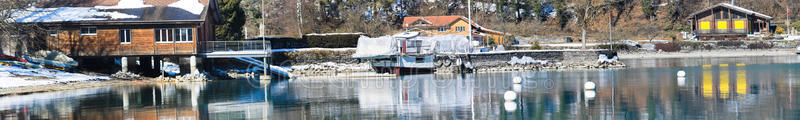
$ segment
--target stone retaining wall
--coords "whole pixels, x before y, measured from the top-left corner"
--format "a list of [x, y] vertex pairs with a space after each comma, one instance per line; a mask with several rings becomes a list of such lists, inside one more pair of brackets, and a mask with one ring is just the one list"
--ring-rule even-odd
[[[440, 55], [436, 57], [437, 67], [437, 71], [442, 71], [449, 72], [454, 70], [458, 71], [461, 66], [467, 67], [471, 67], [479, 71], [490, 69], [503, 69], [512, 67], [522, 69], [530, 70], [530, 69], [553, 68], [557, 69], [564, 68], [595, 68], [612, 67], [610, 65], [620, 65], [620, 63], [599, 63], [598, 61], [599, 55], [603, 54], [611, 58], [617, 55], [617, 53], [613, 51], [603, 50], [538, 50], [534, 51], [512, 51], [504, 52], [482, 53], [447, 55]], [[525, 65], [511, 65], [507, 63], [514, 57], [521, 58], [526, 57], [524, 56], [530, 57], [536, 60], [543, 60], [548, 62], [547, 64]], [[460, 59], [464, 63], [460, 66], [454, 66], [458, 63], [454, 63]]]
[[273, 53], [273, 56], [272, 60], [273, 64], [284, 65], [302, 65], [323, 63], [327, 62], [342, 63], [355, 64], [360, 63], [360, 61], [350, 56], [356, 51], [352, 50], [306, 50], [308, 51], [284, 52]]

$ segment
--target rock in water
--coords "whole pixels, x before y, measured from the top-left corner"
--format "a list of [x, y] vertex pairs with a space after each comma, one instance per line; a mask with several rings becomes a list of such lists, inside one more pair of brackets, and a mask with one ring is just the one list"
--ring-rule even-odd
[[139, 75], [134, 73], [128, 72], [124, 72], [120, 71], [116, 73], [111, 75], [111, 77], [124, 80], [130, 80], [141, 79], [143, 78]]

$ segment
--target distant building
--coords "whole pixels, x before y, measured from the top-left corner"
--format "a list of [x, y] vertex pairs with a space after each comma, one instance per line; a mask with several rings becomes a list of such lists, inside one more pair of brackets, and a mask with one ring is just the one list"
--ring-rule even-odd
[[[461, 16], [421, 16], [417, 17], [405, 17], [403, 22], [402, 27], [408, 31], [415, 32], [419, 32], [424, 35], [438, 35], [451, 34], [467, 36], [469, 35], [468, 31], [469, 25], [467, 21], [471, 21], [465, 17]], [[473, 22], [472, 24], [473, 34], [473, 40], [483, 41], [484, 39], [489, 38], [493, 39], [495, 43], [499, 44], [503, 42], [504, 34], [507, 35], [506, 33], [501, 32], [482, 27], [478, 24]]]
[[688, 19], [693, 29], [692, 29], [699, 39], [704, 40], [732, 40], [745, 38], [750, 34], [764, 34], [771, 32], [770, 25], [770, 21], [773, 17], [727, 3], [720, 3], [693, 13], [689, 15]]

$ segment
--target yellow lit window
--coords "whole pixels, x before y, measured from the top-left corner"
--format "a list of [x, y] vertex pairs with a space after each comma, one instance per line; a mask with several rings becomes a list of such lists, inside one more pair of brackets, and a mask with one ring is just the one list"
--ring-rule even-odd
[[717, 25], [716, 23], [717, 27], [717, 29], [728, 29], [728, 25], [727, 21], [717, 21]]
[[734, 24], [734, 28], [737, 29], [745, 29], [745, 22], [741, 20], [737, 21], [735, 21]]
[[703, 22], [700, 22], [700, 29], [703, 30], [707, 30], [711, 29], [710, 23], [711, 25], [711, 23], [707, 21]]

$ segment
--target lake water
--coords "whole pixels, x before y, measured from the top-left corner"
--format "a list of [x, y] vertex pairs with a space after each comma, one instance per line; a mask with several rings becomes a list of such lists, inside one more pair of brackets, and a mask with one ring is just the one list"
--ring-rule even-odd
[[[394, 78], [372, 79], [338, 79], [277, 81], [265, 82], [246, 80], [233, 80], [186, 84], [134, 85], [130, 86], [86, 89], [58, 92], [40, 93], [18, 96], [0, 97], [0, 118], [27, 119], [241, 119], [800, 119], [800, 101], [797, 96], [800, 85], [800, 58], [794, 56], [779, 57], [703, 58], [624, 60], [631, 68], [614, 70], [560, 71], [436, 75], [413, 75]], [[519, 91], [517, 100], [505, 101], [502, 95], [507, 91]], [[583, 84], [587, 81], [597, 82], [597, 90], [583, 90]], [[516, 87], [512, 82], [513, 77], [521, 77], [524, 81]], [[687, 74], [685, 78], [678, 78], [675, 73], [683, 69]]]

